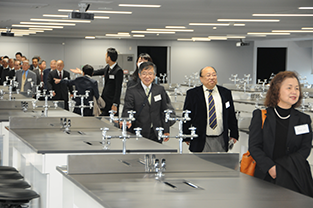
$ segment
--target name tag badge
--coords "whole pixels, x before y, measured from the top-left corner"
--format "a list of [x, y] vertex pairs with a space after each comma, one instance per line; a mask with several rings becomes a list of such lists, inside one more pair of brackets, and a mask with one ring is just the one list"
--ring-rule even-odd
[[304, 125], [299, 125], [294, 127], [295, 131], [295, 134], [298, 135], [309, 133], [309, 128], [308, 124], [302, 124]]
[[68, 80], [68, 77], [65, 77], [64, 80]]
[[230, 104], [228, 100], [225, 104], [226, 109], [230, 107]]
[[162, 99], [160, 94], [155, 96], [154, 97], [154, 101], [156, 102], [161, 100]]
[[114, 75], [109, 75], [109, 79], [114, 79]]
[[28, 78], [27, 81], [30, 82], [32, 81], [32, 78]]

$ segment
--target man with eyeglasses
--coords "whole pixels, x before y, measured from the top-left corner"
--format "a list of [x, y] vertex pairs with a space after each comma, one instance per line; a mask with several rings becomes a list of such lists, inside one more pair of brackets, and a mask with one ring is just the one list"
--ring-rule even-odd
[[[169, 135], [169, 128], [170, 126], [168, 122], [165, 122], [165, 114], [164, 112], [167, 108], [167, 99], [166, 92], [163, 86], [158, 85], [153, 83], [156, 76], [156, 66], [151, 62], [143, 62], [139, 68], [138, 74], [141, 81], [135, 85], [128, 88], [126, 92], [124, 108], [123, 107], [122, 117], [128, 117], [128, 111], [132, 110], [137, 112], [134, 116], [136, 120], [128, 125], [128, 126], [132, 132], [134, 128], [138, 127], [142, 128], [141, 133], [143, 137], [147, 138], [156, 142], [162, 143], [162, 140], [158, 140], [156, 128], [160, 127], [164, 128], [164, 135]], [[167, 137], [164, 141], [168, 141]]]
[[217, 85], [217, 71], [212, 67], [206, 67], [200, 70], [200, 80], [203, 85], [194, 88], [187, 91], [187, 93], [184, 105], [184, 110], [190, 110], [191, 112], [190, 116], [191, 120], [183, 124], [183, 132], [187, 134], [191, 131], [187, 129], [192, 126], [197, 128], [196, 132], [199, 137], [192, 140], [186, 138], [186, 142], [189, 146], [189, 150], [192, 152], [227, 152], [229, 149], [229, 144], [232, 145], [238, 140], [238, 127], [231, 91], [221, 86]]

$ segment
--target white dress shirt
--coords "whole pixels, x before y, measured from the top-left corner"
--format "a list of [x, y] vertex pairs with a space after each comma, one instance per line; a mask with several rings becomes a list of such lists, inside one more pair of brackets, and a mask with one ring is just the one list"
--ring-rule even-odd
[[205, 98], [207, 109], [207, 126], [206, 135], [209, 136], [218, 136], [223, 133], [223, 106], [220, 94], [219, 94], [217, 86], [214, 87], [212, 93], [213, 98], [214, 100], [216, 113], [217, 127], [214, 129], [212, 129], [209, 125], [209, 100], [208, 102], [209, 94], [208, 88], [207, 88], [203, 85], [204, 96]]

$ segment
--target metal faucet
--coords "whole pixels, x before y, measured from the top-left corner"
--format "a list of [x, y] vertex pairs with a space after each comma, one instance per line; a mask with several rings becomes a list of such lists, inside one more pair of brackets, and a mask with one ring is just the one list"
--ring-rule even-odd
[[84, 105], [84, 99], [87, 99], [89, 96], [90, 91], [88, 90], [85, 91], [85, 95], [78, 95], [77, 92], [79, 91], [75, 90], [72, 92], [74, 93], [73, 96], [74, 98], [79, 97], [80, 97], [81, 101], [81, 104], [78, 106], [73, 105], [75, 106], [72, 105], [75, 104], [71, 101], [69, 101], [70, 108], [72, 109], [76, 107], [76, 108], [80, 108], [81, 110], [81, 116], [84, 116], [84, 108], [88, 108], [92, 109], [93, 105], [93, 101], [89, 101], [89, 105]]
[[66, 118], [60, 118], [61, 124], [61, 128], [64, 129], [64, 132], [69, 133], [70, 131], [70, 129], [69, 129], [71, 126], [71, 120]]
[[[50, 100], [53, 96], [53, 92], [55, 91], [51, 90], [49, 92], [51, 93], [47, 94], [47, 90], [45, 89], [44, 88], [42, 93], [39, 92], [41, 91], [37, 88], [38, 89], [36, 93], [36, 100], [34, 101], [32, 101], [33, 107], [33, 109], [37, 109], [35, 108], [40, 107], [44, 108], [43, 116], [46, 117], [48, 116], [48, 110], [49, 108], [54, 107], [56, 109], [58, 106], [58, 101], [53, 101], [54, 106], [49, 106], [48, 103], [48, 98], [50, 98]], [[45, 104], [42, 106], [37, 106], [37, 103], [40, 97], [44, 97], [45, 99]]]
[[26, 101], [21, 101], [21, 105], [23, 112], [26, 112], [28, 109], [28, 102]]
[[237, 79], [238, 75], [239, 74], [231, 74], [231, 77], [228, 79], [231, 81], [233, 81], [236, 86], [237, 81], [241, 80], [238, 78]]
[[164, 177], [164, 174], [163, 173], [166, 169], [166, 160], [164, 159], [163, 158], [160, 164], [159, 159], [155, 159], [154, 169], [156, 173], [156, 175], [155, 173], [156, 179], [162, 179], [160, 178]]
[[[185, 116], [181, 117], [171, 118], [170, 115], [173, 111], [171, 110], [165, 110], [165, 122], [167, 122], [170, 120], [174, 120], [179, 121], [179, 132], [177, 136], [173, 137], [174, 138], [178, 138], [179, 140], [179, 153], [182, 154], [183, 146], [182, 146], [184, 137], [185, 138], [189, 138], [192, 140], [198, 136], [196, 133], [196, 127], [191, 127], [188, 129], [192, 132], [191, 133], [190, 135], [184, 135], [183, 132], [183, 123], [187, 123], [185, 122], [191, 120], [191, 119], [188, 114], [192, 112], [188, 110], [183, 111], [183, 115]], [[160, 140], [163, 138], [170, 138], [172, 137], [163, 135], [163, 128], [159, 127], [155, 129], [158, 131], [158, 139]]]
[[[122, 132], [121, 136], [108, 136], [106, 137], [115, 138], [119, 138], [123, 140], [123, 154], [126, 154], [126, 139], [132, 138], [136, 138], [137, 139], [143, 136], [140, 133], [142, 129], [138, 127], [139, 128], [134, 128], [135, 132], [135, 136], [129, 135], [127, 133], [127, 122], [131, 122], [135, 120], [134, 113], [135, 115], [136, 111], [128, 111], [129, 117], [123, 118], [115, 117], [114, 114], [117, 111], [111, 110], [109, 111], [110, 115], [110, 121], [111, 123], [114, 121], [122, 122]], [[108, 148], [108, 146], [107, 146], [104, 148]], [[105, 130], [108, 131], [109, 129]], [[106, 133], [105, 134], [106, 136]]]

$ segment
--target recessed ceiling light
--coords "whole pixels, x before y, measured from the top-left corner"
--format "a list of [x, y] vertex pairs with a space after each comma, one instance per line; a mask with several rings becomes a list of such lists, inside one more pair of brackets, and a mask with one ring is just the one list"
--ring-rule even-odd
[[145, 37], [145, 35], [139, 34], [134, 34], [133, 37]]
[[175, 34], [175, 32], [171, 31], [131, 31], [131, 33], [144, 33], [159, 34]]
[[313, 7], [300, 7], [297, 9], [313, 9]]
[[245, 24], [241, 23], [236, 23], [232, 26], [245, 26]]
[[189, 25], [200, 26], [228, 26], [231, 24], [225, 23], [189, 23]]
[[192, 29], [162, 29], [148, 28], [147, 31], [167, 31], [182, 32], [194, 32], [194, 30]]
[[[52, 31], [54, 29], [52, 28], [40, 28], [41, 31], [42, 30], [47, 30]], [[38, 30], [39, 28], [27, 28], [30, 30]]]
[[227, 38], [230, 39], [243, 39], [247, 37], [245, 36], [239, 36], [231, 35], [227, 35]]
[[36, 28], [34, 27], [43, 28], [57, 28], [61, 29], [64, 27], [62, 26], [51, 26], [37, 25], [25, 25], [13, 24], [12, 27], [32, 27]]
[[192, 37], [192, 40], [197, 41], [212, 41], [207, 37]]
[[85, 36], [85, 39], [95, 39], [95, 36]]
[[214, 40], [227, 40], [227, 37], [223, 36], [208, 36], [209, 39]]
[[213, 27], [214, 30], [218, 29], [216, 28], [218, 27]]
[[167, 26], [164, 28], [175, 29], [183, 29], [187, 27], [183, 26]]
[[120, 7], [141, 7], [154, 8], [158, 8], [162, 6], [160, 5], [152, 5], [138, 4], [119, 4]]
[[111, 17], [105, 16], [94, 16], [94, 19], [109, 19]]
[[20, 24], [27, 24], [42, 25], [54, 25], [69, 26], [74, 26], [77, 24], [71, 23], [52, 23], [48, 22], [50, 23], [42, 22], [20, 22]]
[[[132, 14], [132, 12], [130, 11], [114, 11], [98, 10], [88, 10], [87, 13], [99, 13], [114, 14]], [[79, 11], [77, 10], [61, 9], [60, 9], [57, 11], [62, 12], [68, 12]]]
[[216, 21], [227, 22], [278, 22], [281, 20], [275, 19], [219, 19]]
[[266, 16], [281, 17], [302, 17], [313, 16], [313, 14], [253, 14], [253, 16]]
[[272, 32], [277, 33], [313, 33], [313, 30], [272, 30]]
[[251, 35], [290, 35], [290, 33], [284, 32], [271, 32], [273, 33], [269, 32], [249, 32], [246, 34]]
[[57, 17], [64, 18], [68, 18], [68, 15], [64, 15], [50, 14], [43, 14], [44, 17]]
[[56, 22], [70, 22], [85, 23], [89, 23], [92, 21], [88, 20], [79, 20], [63, 19], [40, 19], [32, 18], [29, 20], [34, 21], [41, 21]]
[[180, 38], [176, 40], [181, 41], [194, 41], [194, 40], [190, 38], [191, 39]]

